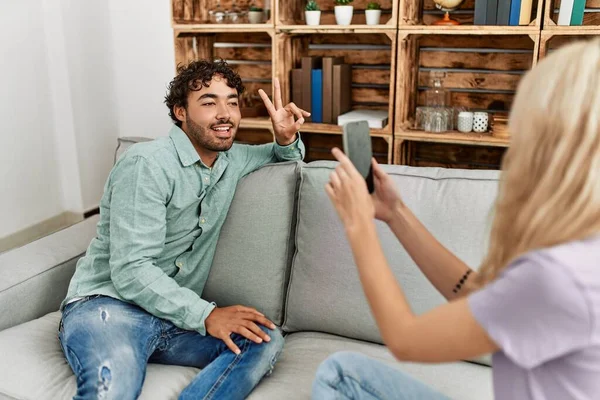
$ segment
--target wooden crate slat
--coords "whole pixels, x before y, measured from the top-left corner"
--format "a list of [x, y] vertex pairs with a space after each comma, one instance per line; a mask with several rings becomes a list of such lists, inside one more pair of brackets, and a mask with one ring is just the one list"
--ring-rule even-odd
[[505, 148], [474, 146], [468, 146], [452, 144], [429, 143], [421, 142], [413, 142], [412, 157], [410, 165], [417, 166], [423, 166], [453, 168], [482, 169], [498, 169], [501, 165], [501, 161], [505, 151]]
[[[522, 76], [518, 74], [498, 73], [464, 72], [452, 71], [446, 73], [443, 82], [446, 88], [482, 89], [487, 90], [516, 90], [518, 84]], [[429, 87], [432, 75], [432, 71], [419, 71], [419, 86], [424, 87]]]
[[[466, 92], [451, 92], [451, 101], [453, 106], [458, 107], [466, 107], [471, 109], [492, 110], [509, 110], [514, 98], [514, 93], [488, 93]], [[418, 105], [423, 107], [426, 103], [425, 96], [425, 91], [419, 91], [418, 98]]]
[[271, 38], [268, 34], [263, 32], [253, 33], [243, 33], [235, 32], [233, 33], [217, 33], [216, 35], [215, 42], [231, 43], [242, 44], [256, 44], [271, 45]]
[[260, 82], [244, 81], [243, 79], [243, 84], [245, 88], [246, 92], [248, 92], [252, 94], [257, 94], [259, 89], [262, 89], [270, 96], [272, 92], [272, 84], [269, 82]]
[[391, 40], [386, 36], [382, 34], [364, 33], [359, 34], [334, 34], [312, 35], [309, 40], [313, 44], [334, 44], [351, 45], [355, 44], [372, 45], [386, 45], [391, 46]]
[[527, 70], [531, 67], [533, 58], [532, 54], [520, 53], [488, 53], [466, 52], [438, 51], [425, 51], [421, 50], [419, 62], [419, 67], [436, 68], [460, 68], [511, 71]]
[[437, 35], [424, 35], [419, 37], [419, 45], [422, 47], [436, 47], [463, 48], [478, 49], [476, 48], [519, 50], [532, 50], [534, 46], [533, 40], [525, 35], [510, 35], [506, 36], [500, 35], [489, 35], [483, 37], [479, 35], [461, 35], [445, 36]]
[[238, 129], [235, 140], [237, 143], [244, 144], [251, 144], [253, 145], [269, 143], [273, 142], [274, 138], [272, 133], [268, 130], [262, 129]]
[[241, 47], [236, 47], [232, 48], [215, 48], [215, 58], [221, 58], [225, 60], [245, 60], [249, 61], [253, 60], [264, 61], [269, 61], [272, 59], [272, 55], [271, 48], [261, 48], [249, 47], [245, 48]]
[[271, 64], [239, 64], [241, 65], [232, 64], [231, 67], [244, 79], [266, 79], [271, 80], [272, 76]]
[[358, 88], [354, 87], [352, 89], [352, 102], [355, 103], [367, 102], [374, 103], [381, 103], [386, 105], [389, 104], [389, 89], [385, 88], [374, 88], [362, 87]]
[[324, 50], [310, 49], [307, 56], [319, 56], [344, 57], [345, 63], [352, 64], [381, 65], [384, 64], [389, 64], [391, 60], [391, 50]]
[[[303, 133], [302, 138], [307, 148], [307, 153], [304, 161], [307, 162], [318, 160], [335, 160], [331, 154], [331, 149], [335, 147], [341, 148], [343, 147], [341, 135], [332, 135], [313, 133]], [[387, 165], [390, 151], [390, 144], [385, 139], [377, 137], [371, 137], [373, 154], [377, 161]]]
[[353, 83], [364, 84], [389, 84], [390, 80], [390, 69], [369, 69], [357, 67], [354, 67], [352, 71], [352, 79]]

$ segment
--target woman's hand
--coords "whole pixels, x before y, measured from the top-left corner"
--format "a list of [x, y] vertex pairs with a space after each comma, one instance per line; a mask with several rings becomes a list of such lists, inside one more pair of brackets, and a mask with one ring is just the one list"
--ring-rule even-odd
[[373, 194], [373, 201], [375, 208], [375, 218], [389, 224], [399, 207], [403, 206], [401, 198], [394, 184], [389, 175], [384, 172], [375, 159], [372, 159], [372, 166], [374, 178], [375, 190]]
[[347, 156], [337, 148], [332, 149], [333, 156], [341, 163], [331, 174], [330, 181], [325, 187], [326, 191], [347, 231], [358, 229], [373, 221], [375, 214], [375, 207], [372, 199], [368, 192], [366, 181], [358, 171]]

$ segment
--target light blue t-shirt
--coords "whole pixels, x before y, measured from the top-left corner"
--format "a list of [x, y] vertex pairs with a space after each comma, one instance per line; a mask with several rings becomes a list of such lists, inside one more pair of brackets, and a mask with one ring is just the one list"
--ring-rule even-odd
[[495, 400], [600, 399], [600, 235], [586, 240], [568, 243], [549, 248], [531, 252], [519, 258], [502, 272], [498, 279], [469, 297], [469, 304], [476, 319], [502, 350], [493, 355], [493, 373]]

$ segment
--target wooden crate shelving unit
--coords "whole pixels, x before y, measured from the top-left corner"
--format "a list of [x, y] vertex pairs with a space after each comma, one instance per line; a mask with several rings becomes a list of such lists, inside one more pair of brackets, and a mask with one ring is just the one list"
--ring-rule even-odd
[[[260, 88], [272, 94], [272, 81], [276, 76], [281, 82], [284, 101], [290, 101], [290, 70], [299, 67], [301, 56], [344, 56], [345, 62], [353, 65], [353, 108], [375, 108], [389, 110], [389, 126], [371, 131], [375, 156], [379, 161], [399, 164], [472, 168], [498, 168], [509, 140], [488, 134], [463, 134], [457, 131], [438, 134], [428, 133], [414, 129], [415, 108], [423, 103], [423, 92], [433, 71], [445, 71], [444, 86], [452, 92], [453, 105], [492, 112], [509, 111], [520, 77], [550, 51], [566, 43], [600, 34], [600, 0], [588, 0], [583, 26], [558, 27], [555, 23], [560, 0], [535, 0], [531, 24], [524, 26], [473, 26], [474, 0], [466, 0], [458, 11], [450, 14], [452, 18], [460, 20], [462, 25], [454, 27], [431, 25], [444, 14], [435, 8], [433, 0], [381, 0], [383, 11], [381, 25], [365, 26], [364, 11], [369, 0], [355, 0], [353, 23], [349, 26], [334, 25], [333, 0], [318, 0], [322, 11], [321, 26], [306, 26], [304, 19], [305, 0], [237, 0], [237, 6], [245, 10], [250, 3], [262, 7], [269, 1], [270, 15], [263, 24], [213, 24], [208, 17], [208, 10], [215, 7], [217, 0], [172, 0], [172, 25], [174, 29], [176, 61], [180, 63], [200, 58], [222, 58], [230, 62], [240, 73], [248, 90], [255, 93]], [[306, 123], [302, 129], [303, 139], [307, 145], [307, 161], [331, 158], [329, 151], [332, 146], [341, 146], [341, 127], [335, 125]], [[271, 124], [268, 117], [251, 115], [242, 119], [238, 141], [246, 143], [262, 143], [272, 140]], [[222, 9], [229, 9], [233, 0], [221, 0]]]

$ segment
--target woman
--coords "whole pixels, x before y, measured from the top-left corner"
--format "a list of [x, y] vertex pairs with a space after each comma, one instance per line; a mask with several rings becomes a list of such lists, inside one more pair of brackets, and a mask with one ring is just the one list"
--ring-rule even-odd
[[[592, 399], [600, 395], [600, 40], [570, 45], [554, 52], [523, 78], [517, 93], [509, 124], [513, 139], [503, 161], [503, 177], [497, 201], [488, 252], [478, 272], [473, 271], [434, 238], [403, 203], [385, 172], [373, 161], [376, 191], [372, 197], [368, 194], [364, 180], [344, 154], [336, 148], [332, 153], [341, 163], [332, 174], [326, 190], [344, 224], [365, 293], [385, 343], [398, 360], [420, 362], [451, 362], [493, 353], [494, 399]], [[357, 354], [339, 353], [326, 360], [318, 370], [313, 389], [314, 399], [406, 399], [410, 398], [445, 399], [443, 395], [394, 369]], [[376, 234], [374, 217], [387, 223], [424, 274], [450, 302], [422, 315], [413, 314], [386, 261]]]

